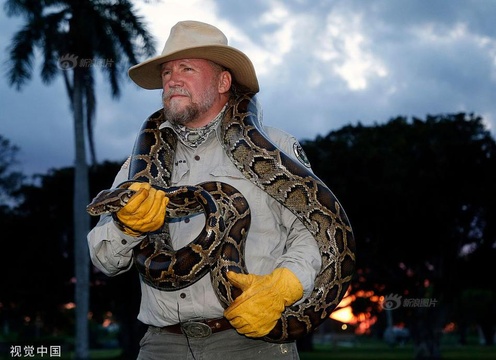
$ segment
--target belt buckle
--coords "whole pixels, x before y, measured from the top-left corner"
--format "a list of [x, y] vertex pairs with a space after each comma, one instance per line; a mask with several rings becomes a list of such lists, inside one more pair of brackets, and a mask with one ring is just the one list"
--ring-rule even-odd
[[210, 336], [212, 333], [211, 327], [204, 323], [195, 321], [187, 321], [189, 322], [181, 323], [181, 329], [183, 333], [184, 334], [189, 337], [194, 338], [202, 338]]

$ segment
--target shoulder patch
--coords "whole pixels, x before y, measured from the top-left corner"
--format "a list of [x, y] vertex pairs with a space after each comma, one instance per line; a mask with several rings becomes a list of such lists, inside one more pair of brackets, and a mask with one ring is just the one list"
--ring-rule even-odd
[[297, 158], [305, 167], [310, 168], [311, 166], [309, 161], [303, 149], [299, 143], [297, 142], [296, 141], [293, 145], [293, 149], [294, 153]]

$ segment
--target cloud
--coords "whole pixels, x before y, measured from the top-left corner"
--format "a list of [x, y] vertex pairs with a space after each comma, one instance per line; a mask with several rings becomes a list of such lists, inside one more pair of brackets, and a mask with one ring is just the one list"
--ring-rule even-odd
[[[171, 27], [178, 21], [189, 19], [212, 23], [224, 31], [232, 45], [244, 51], [253, 61], [261, 84], [259, 99], [263, 107], [265, 124], [281, 128], [301, 139], [312, 139], [348, 124], [371, 124], [384, 122], [399, 115], [421, 117], [444, 113], [464, 112], [482, 115], [489, 128], [496, 130], [496, 30], [492, 14], [496, 13], [496, 2], [480, 0], [421, 1], [357, 0], [273, 0], [269, 1], [170, 0], [158, 2], [136, 2], [138, 11], [149, 24], [149, 28], [157, 40], [157, 52], [161, 51]], [[45, 87], [36, 72], [32, 80], [21, 93], [1, 82], [1, 133], [22, 148], [24, 170], [29, 173], [63, 165], [71, 165], [73, 161], [73, 138], [72, 119], [62, 80]], [[137, 131], [146, 117], [160, 107], [160, 91], [143, 90], [127, 80], [123, 83], [122, 96], [118, 101], [112, 100], [107, 84], [99, 77], [95, 141], [99, 159], [122, 160], [131, 151]], [[0, 43], [8, 44], [13, 33], [19, 29], [22, 19], [7, 19], [2, 12], [1, 17]]]

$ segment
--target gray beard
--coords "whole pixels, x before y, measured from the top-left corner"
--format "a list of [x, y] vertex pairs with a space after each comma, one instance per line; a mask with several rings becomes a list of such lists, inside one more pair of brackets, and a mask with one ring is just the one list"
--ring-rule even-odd
[[174, 110], [174, 107], [165, 107], [165, 99], [171, 95], [169, 94], [177, 93], [189, 95], [189, 93], [184, 90], [180, 90], [176, 89], [166, 94], [164, 92], [162, 95], [164, 106], [164, 114], [166, 119], [173, 124], [186, 126], [199, 118], [201, 114], [205, 113], [212, 106], [214, 97], [214, 90], [213, 85], [212, 87], [208, 87], [202, 97], [198, 103], [192, 103], [185, 108], [181, 111]]
[[199, 116], [200, 112], [199, 106], [196, 103], [187, 107], [181, 112], [177, 112], [168, 107], [164, 107], [164, 114], [166, 119], [173, 124], [178, 125], [182, 125], [186, 126], [190, 123], [194, 121]]

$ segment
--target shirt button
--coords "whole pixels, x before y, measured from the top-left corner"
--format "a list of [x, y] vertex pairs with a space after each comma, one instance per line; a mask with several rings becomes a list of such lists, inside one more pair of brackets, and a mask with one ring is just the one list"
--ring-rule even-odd
[[180, 296], [182, 299], [186, 298], [186, 294], [185, 293], [181, 293]]
[[185, 220], [185, 223], [189, 223], [190, 221], [190, 219], [189, 218], [185, 218], [184, 222]]
[[127, 240], [123, 239], [122, 238], [121, 243], [122, 245], [126, 245], [127, 244]]
[[200, 156], [199, 155], [195, 155], [194, 159], [197, 161], [201, 160], [200, 159]]

